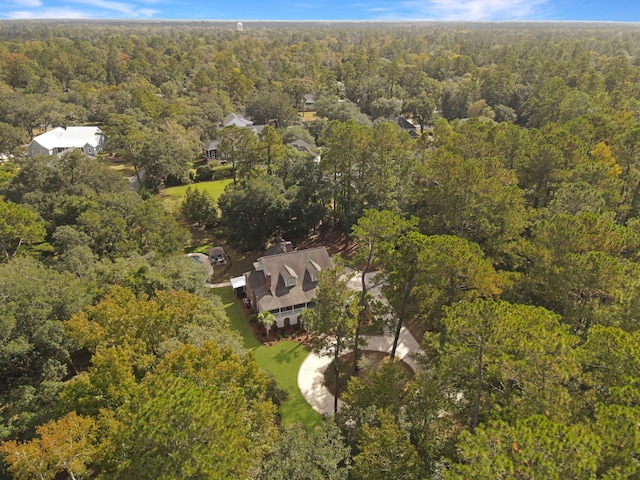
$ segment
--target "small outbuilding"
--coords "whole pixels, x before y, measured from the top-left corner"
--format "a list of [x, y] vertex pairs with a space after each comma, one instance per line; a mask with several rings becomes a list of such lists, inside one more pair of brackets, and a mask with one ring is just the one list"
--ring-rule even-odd
[[208, 250], [208, 256], [212, 265], [214, 266], [228, 263], [227, 262], [227, 256], [226, 252], [222, 246], [213, 247]]

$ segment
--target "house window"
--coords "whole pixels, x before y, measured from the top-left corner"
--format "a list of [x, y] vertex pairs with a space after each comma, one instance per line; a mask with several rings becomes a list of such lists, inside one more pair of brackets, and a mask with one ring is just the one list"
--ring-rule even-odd
[[286, 280], [286, 286], [288, 287], [292, 287], [296, 285], [296, 279], [295, 277], [291, 277]]
[[313, 273], [311, 277], [313, 282], [318, 282], [318, 277], [317, 273]]

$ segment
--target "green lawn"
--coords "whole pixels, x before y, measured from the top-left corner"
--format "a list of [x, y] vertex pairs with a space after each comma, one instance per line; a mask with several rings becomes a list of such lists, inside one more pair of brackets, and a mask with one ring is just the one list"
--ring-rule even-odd
[[223, 179], [221, 180], [209, 181], [174, 187], [164, 189], [161, 193], [165, 207], [169, 212], [176, 212], [178, 211], [183, 198], [186, 194], [187, 189], [190, 188], [207, 191], [216, 202], [223, 192], [226, 186], [234, 180], [230, 179]]
[[216, 288], [211, 292], [221, 297], [227, 314], [231, 322], [231, 327], [239, 332], [243, 339], [245, 348], [253, 351], [257, 363], [264, 370], [273, 375], [278, 386], [287, 392], [289, 398], [280, 406], [280, 413], [284, 424], [300, 421], [304, 423], [309, 430], [320, 423], [322, 417], [306, 401], [298, 387], [297, 377], [300, 366], [309, 353], [305, 347], [293, 341], [282, 341], [272, 346], [262, 346], [255, 338], [242, 308], [236, 300], [233, 291], [230, 287]]
[[243, 340], [244, 347], [249, 350], [257, 348], [261, 345], [256, 339], [243, 310], [237, 301], [234, 293], [232, 287], [224, 287], [222, 288], [212, 289], [212, 294], [213, 293], [221, 297], [226, 312], [231, 322], [231, 328], [239, 332]]
[[271, 347], [261, 346], [253, 350], [256, 361], [261, 368], [273, 375], [278, 386], [288, 393], [288, 399], [281, 405], [280, 409], [283, 425], [295, 422], [302, 422], [310, 429], [320, 424], [322, 419], [321, 415], [314, 410], [304, 398], [297, 384], [297, 377], [301, 364], [309, 354], [307, 348], [297, 342], [289, 341], [281, 341]]
[[186, 193], [187, 188], [191, 188], [201, 190], [203, 189], [211, 195], [214, 200], [218, 199], [228, 184], [232, 183], [233, 179], [224, 179], [220, 180], [217, 180], [197, 183], [167, 188], [163, 192], [166, 196], [177, 198], [182, 198]]

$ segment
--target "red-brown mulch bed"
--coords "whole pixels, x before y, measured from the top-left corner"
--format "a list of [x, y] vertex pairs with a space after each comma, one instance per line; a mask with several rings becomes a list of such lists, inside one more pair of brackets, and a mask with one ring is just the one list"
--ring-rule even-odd
[[282, 328], [273, 327], [267, 337], [266, 329], [255, 320], [250, 320], [249, 323], [252, 329], [254, 337], [265, 346], [271, 346], [283, 340], [295, 341], [306, 346], [310, 346], [310, 336], [307, 335], [305, 330], [298, 325]]

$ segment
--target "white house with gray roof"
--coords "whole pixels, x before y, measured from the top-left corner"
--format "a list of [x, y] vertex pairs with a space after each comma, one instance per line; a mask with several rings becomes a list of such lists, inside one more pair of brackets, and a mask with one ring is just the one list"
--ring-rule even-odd
[[315, 307], [314, 301], [319, 273], [324, 269], [333, 267], [333, 263], [325, 247], [318, 247], [313, 249], [297, 250], [283, 249], [285, 253], [278, 253], [261, 257], [254, 264], [254, 271], [245, 273], [245, 281], [247, 294], [252, 310], [256, 312], [270, 311], [274, 315], [278, 328], [299, 323], [299, 317], [304, 309]]
[[252, 121], [245, 118], [242, 115], [234, 113], [230, 113], [224, 118], [222, 122], [222, 126], [225, 127], [233, 125], [240, 128], [244, 128], [249, 127], [253, 125]]
[[101, 152], [106, 145], [107, 139], [103, 132], [97, 127], [93, 126], [74, 126], [72, 127], [58, 127], [51, 130], [34, 138], [30, 144], [27, 151], [27, 156], [32, 156], [41, 154], [48, 155], [57, 155], [69, 150], [80, 149], [84, 154], [94, 156]]

